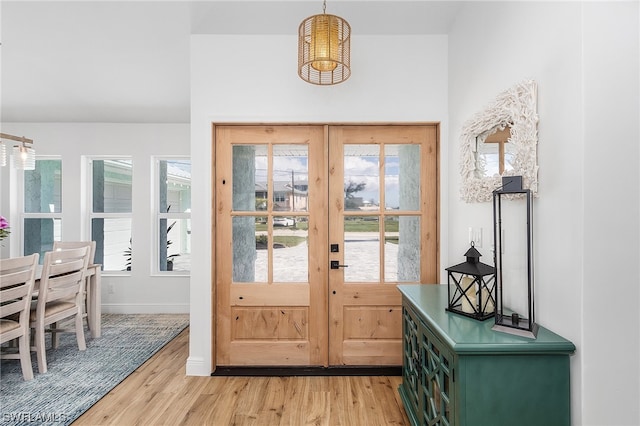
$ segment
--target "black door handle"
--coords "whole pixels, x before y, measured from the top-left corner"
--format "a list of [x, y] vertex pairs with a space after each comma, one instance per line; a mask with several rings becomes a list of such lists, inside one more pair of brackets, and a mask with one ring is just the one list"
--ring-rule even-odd
[[330, 263], [330, 268], [333, 269], [337, 269], [341, 268], [348, 267], [348, 265], [343, 265], [339, 264], [339, 261], [335, 260], [331, 260]]

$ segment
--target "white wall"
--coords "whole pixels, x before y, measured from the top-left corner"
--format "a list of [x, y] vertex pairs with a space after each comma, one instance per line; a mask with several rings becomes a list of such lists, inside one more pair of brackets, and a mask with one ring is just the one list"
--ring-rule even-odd
[[[134, 162], [133, 180], [133, 215], [132, 224], [134, 261], [131, 275], [103, 272], [102, 302], [103, 312], [131, 313], [189, 313], [189, 276], [150, 276], [153, 253], [148, 248], [153, 246], [153, 224], [151, 190], [153, 170], [152, 156], [164, 155], [189, 156], [189, 124], [138, 124], [2, 123], [2, 132], [28, 137], [34, 140], [34, 147], [38, 156], [59, 156], [62, 160], [63, 182], [63, 240], [76, 240], [89, 237], [85, 213], [87, 208], [82, 199], [86, 194], [86, 183], [82, 178], [83, 156], [118, 155], [130, 155]], [[21, 174], [7, 167], [2, 167], [0, 184], [2, 215], [9, 215], [4, 210], [10, 208], [13, 220], [18, 221], [19, 207], [14, 199], [10, 205], [9, 188], [14, 187]], [[10, 238], [3, 248], [2, 257], [20, 255], [20, 240]]]
[[[192, 166], [193, 192], [204, 196], [193, 199], [192, 226], [194, 230], [192, 244], [200, 250], [193, 252], [193, 267], [191, 281], [190, 357], [187, 363], [187, 374], [208, 376], [211, 371], [211, 231], [211, 122], [279, 123], [372, 122], [417, 122], [434, 121], [442, 123], [441, 156], [447, 157], [447, 87], [447, 36], [361, 36], [352, 38], [352, 77], [341, 85], [320, 87], [303, 82], [297, 75], [297, 40], [295, 36], [233, 36], [193, 35], [192, 39], [191, 60]], [[445, 161], [441, 179], [446, 188], [447, 173]]]
[[[531, 78], [538, 82], [539, 144], [539, 198], [535, 201], [534, 225], [536, 295], [536, 318], [539, 323], [573, 341], [578, 350], [571, 360], [573, 425], [640, 425], [640, 366], [638, 301], [640, 276], [638, 262], [640, 229], [638, 225], [640, 193], [638, 189], [639, 131], [638, 1], [630, 2], [480, 2], [466, 5], [449, 34], [450, 128], [450, 149], [449, 258], [456, 259], [467, 248], [467, 226], [483, 227], [486, 236], [492, 229], [492, 209], [490, 203], [466, 204], [456, 197], [460, 182], [458, 168], [459, 130], [465, 121], [502, 91], [522, 79]], [[490, 241], [481, 252], [491, 258]]]
[[[638, 305], [640, 298], [640, 265], [638, 261], [640, 250], [640, 175], [639, 171], [640, 145], [640, 33], [639, 28], [640, 4], [636, 1], [613, 5], [586, 2], [583, 9], [583, 34], [584, 140], [585, 144], [584, 155], [584, 296], [583, 309], [584, 356], [583, 411], [586, 424], [640, 424], [640, 312]], [[614, 393], [602, 395], [603, 386], [618, 389]], [[611, 410], [615, 405], [623, 410]], [[617, 349], [612, 357], [611, 348]]]

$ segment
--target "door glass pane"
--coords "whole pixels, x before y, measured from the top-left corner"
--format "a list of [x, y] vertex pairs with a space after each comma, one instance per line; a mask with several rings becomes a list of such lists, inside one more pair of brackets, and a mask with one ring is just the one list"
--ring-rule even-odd
[[268, 266], [268, 242], [266, 233], [257, 230], [256, 218], [252, 216], [237, 216], [232, 218], [232, 256], [233, 274], [232, 278], [233, 282], [251, 283], [256, 282], [266, 283], [268, 275], [267, 264]]
[[385, 152], [385, 205], [387, 209], [415, 210], [419, 210], [420, 202], [420, 181], [421, 177], [420, 160], [420, 145], [401, 144], [395, 145], [388, 144], [384, 146]]
[[53, 241], [61, 241], [61, 220], [50, 218], [24, 218], [24, 255], [29, 255], [35, 253], [40, 253], [39, 263], [42, 263], [45, 251], [51, 251], [53, 247]]
[[380, 189], [380, 173], [379, 169], [380, 157], [380, 145], [357, 145], [345, 144], [344, 149], [344, 202], [346, 211], [379, 211]]
[[387, 216], [385, 220], [385, 243], [384, 247], [385, 253], [385, 282], [420, 282], [420, 218], [417, 216]]
[[35, 163], [35, 170], [24, 171], [24, 204], [24, 213], [58, 213], [62, 211], [61, 198], [61, 192], [62, 160], [37, 160]]
[[91, 226], [92, 236], [92, 240], [96, 241], [96, 246], [95, 263], [102, 264], [105, 271], [118, 271], [131, 270], [131, 218], [93, 218]]
[[273, 237], [273, 282], [309, 282], [308, 269], [308, 239], [307, 222], [300, 221], [295, 227], [276, 227], [274, 222]]
[[308, 199], [308, 145], [273, 145], [273, 169], [272, 173], [273, 183], [273, 211], [307, 211]]
[[344, 268], [344, 282], [380, 282], [380, 239], [379, 218], [374, 216], [358, 217], [348, 216], [344, 218], [344, 263], [349, 266]]
[[132, 213], [132, 160], [112, 159], [110, 160], [92, 160], [93, 186], [92, 190], [93, 201], [93, 213]]
[[234, 145], [232, 148], [232, 180], [233, 184], [232, 199], [233, 211], [247, 211], [266, 210], [267, 190], [267, 169], [268, 165], [267, 156], [267, 145]]

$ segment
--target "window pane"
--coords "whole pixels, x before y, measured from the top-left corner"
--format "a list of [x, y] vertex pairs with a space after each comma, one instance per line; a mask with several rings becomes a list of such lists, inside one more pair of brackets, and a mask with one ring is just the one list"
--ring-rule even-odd
[[420, 282], [420, 218], [417, 216], [390, 216], [385, 219], [385, 243], [384, 247], [385, 253], [385, 282]]
[[42, 263], [45, 251], [51, 251], [53, 247], [53, 241], [61, 241], [61, 220], [49, 218], [24, 218], [24, 255], [28, 255], [39, 252], [40, 256], [39, 262]]
[[130, 270], [131, 262], [131, 218], [94, 218], [92, 221], [92, 238], [96, 243], [95, 263], [102, 264], [105, 271], [119, 271]]
[[[173, 271], [190, 272], [190, 240], [191, 236], [190, 219], [183, 214], [191, 212], [191, 160], [176, 160], [158, 160], [157, 178], [158, 192], [158, 212], [161, 216], [159, 220], [158, 235], [157, 271]], [[171, 213], [181, 213], [180, 217], [172, 217]]]
[[24, 172], [24, 211], [27, 213], [58, 213], [62, 211], [61, 198], [61, 192], [62, 160], [36, 160], [35, 170], [28, 170]]
[[127, 160], [116, 159], [112, 160], [92, 160], [93, 185], [92, 187], [93, 205], [93, 213], [130, 213], [132, 210], [132, 160]]
[[307, 211], [308, 183], [308, 145], [273, 145], [273, 170], [272, 174], [273, 182], [273, 211]]
[[420, 179], [421, 174], [420, 165], [420, 145], [401, 144], [395, 145], [387, 144], [385, 147], [385, 203], [387, 208], [406, 210], [419, 210], [420, 202]]
[[233, 186], [232, 197], [233, 210], [238, 211], [245, 211], [266, 210], [267, 192], [266, 178], [267, 168], [267, 145], [233, 145], [232, 162], [233, 162], [232, 181]]
[[308, 267], [308, 232], [306, 228], [306, 223], [300, 223], [302, 229], [280, 227], [276, 228], [274, 221], [273, 238], [273, 282], [309, 282]]
[[159, 180], [158, 184], [159, 190], [159, 210], [161, 213], [168, 212], [190, 212], [191, 206], [191, 162], [188, 160], [159, 160]]
[[160, 256], [159, 271], [190, 271], [190, 239], [191, 235], [190, 230], [190, 219], [160, 219]]
[[344, 268], [344, 282], [380, 282], [380, 242], [379, 217], [366, 216], [368, 217], [345, 217], [344, 224], [344, 263], [349, 266]]
[[269, 244], [263, 231], [258, 232], [256, 229], [256, 219], [250, 216], [248, 217], [233, 217], [232, 222], [232, 242], [233, 282], [241, 282], [245, 283], [258, 282], [267, 282], [268, 250], [262, 249]]
[[380, 173], [379, 167], [380, 161], [380, 145], [344, 145], [344, 209], [347, 211], [364, 210], [369, 211], [379, 211], [380, 189], [380, 183], [379, 179]]

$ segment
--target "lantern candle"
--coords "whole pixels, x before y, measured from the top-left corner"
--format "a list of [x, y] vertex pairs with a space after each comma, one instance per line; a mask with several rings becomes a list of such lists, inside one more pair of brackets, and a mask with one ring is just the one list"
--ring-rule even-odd
[[473, 278], [467, 276], [463, 277], [460, 285], [464, 290], [464, 295], [462, 298], [462, 303], [461, 308], [463, 312], [470, 313], [474, 313], [476, 310], [476, 292]]
[[481, 321], [494, 316], [495, 306], [495, 300], [493, 295], [495, 280], [495, 267], [479, 262], [480, 253], [475, 249], [473, 241], [470, 248], [465, 254], [466, 262], [446, 268], [448, 275], [448, 304], [447, 311], [467, 316]]

